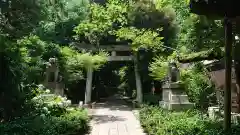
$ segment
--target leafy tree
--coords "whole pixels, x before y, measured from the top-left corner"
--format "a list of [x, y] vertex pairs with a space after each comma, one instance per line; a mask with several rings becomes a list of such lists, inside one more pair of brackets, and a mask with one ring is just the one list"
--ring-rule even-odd
[[41, 1], [37, 0], [20, 0], [22, 1], [16, 0], [1, 0], [0, 3], [0, 30], [2, 33], [12, 37], [13, 38], [18, 38], [23, 36], [27, 34], [33, 30], [38, 24], [40, 20], [44, 19], [45, 10], [42, 8]]
[[20, 45], [16, 43], [17, 39], [29, 34], [38, 24], [40, 20], [44, 18], [44, 11], [41, 6], [40, 1], [26, 0], [19, 1], [17, 0], [1, 0], [0, 3], [0, 55], [1, 63], [0, 67], [1, 71], [1, 77], [0, 86], [1, 84], [0, 93], [0, 98], [1, 102], [0, 107], [0, 119], [8, 120], [17, 115], [21, 115], [21, 113], [16, 110], [21, 110], [26, 98], [28, 92], [29, 92], [26, 86], [24, 86], [23, 82], [25, 79], [25, 58], [24, 60], [25, 55], [21, 49]]
[[46, 63], [48, 62], [50, 58], [57, 58], [60, 62], [60, 70], [63, 71], [66, 69], [62, 69], [63, 65], [64, 65], [61, 60], [62, 59], [62, 55], [60, 51], [60, 47], [56, 44], [51, 43], [47, 42], [41, 40], [40, 37], [33, 35], [29, 35], [31, 36], [27, 36], [19, 40], [17, 40], [17, 43], [22, 54], [22, 58], [24, 59], [25, 70], [24, 71], [25, 77], [24, 81], [26, 81], [26, 83], [33, 83], [38, 84], [43, 82], [44, 77], [43, 73], [45, 72]]
[[154, 58], [152, 63], [150, 64], [149, 69], [151, 73], [150, 74], [155, 80], [159, 81], [163, 81], [167, 75], [169, 68], [169, 62], [175, 62], [179, 67], [179, 62], [177, 60], [178, 54], [175, 52], [174, 51], [171, 55], [165, 56], [157, 56]]
[[84, 100], [85, 88], [86, 81], [85, 74], [88, 68], [93, 68], [93, 72], [99, 69], [107, 62], [107, 58], [108, 54], [104, 52], [100, 52], [96, 54], [93, 54], [89, 52], [88, 53], [84, 52], [79, 52], [72, 48], [66, 47], [64, 47], [60, 49], [63, 55], [64, 65], [65, 72], [64, 70], [63, 74], [65, 86], [67, 89], [66, 93], [71, 99], [74, 103], [78, 103], [80, 99], [81, 101]]
[[142, 28], [146, 29], [157, 30], [160, 28], [163, 30], [156, 32], [163, 37], [164, 37], [163, 42], [165, 46], [177, 47], [176, 46], [176, 39], [177, 33], [179, 30], [179, 26], [177, 25], [176, 18], [176, 14], [174, 9], [173, 8], [169, 8], [164, 6], [160, 8], [157, 4], [158, 4], [158, 1], [154, 1], [156, 2], [155, 4], [153, 1], [145, 0], [138, 0], [131, 5], [131, 8], [128, 16], [129, 22], [130, 25], [140, 29]]
[[97, 46], [103, 38], [109, 36], [113, 30], [126, 24], [127, 24], [127, 20], [126, 16], [128, 7], [127, 3], [122, 2], [118, 0], [110, 0], [107, 2], [105, 7], [101, 5], [94, 3], [93, 2], [90, 6], [90, 13], [87, 19], [81, 23], [76, 27], [74, 31], [78, 34], [74, 37], [78, 38], [85, 37], [89, 43], [93, 44]]
[[168, 61], [167, 63], [166, 58], [161, 57], [157, 57], [153, 60], [155, 61], [151, 63], [149, 67], [150, 72], [151, 71], [150, 75], [153, 76], [154, 79], [160, 81], [161, 81], [166, 77], [168, 70]]
[[84, 70], [90, 67], [93, 68], [95, 69], [93, 70], [98, 70], [100, 67], [106, 63], [108, 54], [102, 51], [97, 54], [94, 55], [90, 53], [84, 52], [80, 53], [73, 49], [68, 47], [63, 47], [61, 50], [62, 53], [64, 58], [65, 64], [65, 70], [66, 68], [65, 75], [65, 79], [69, 82], [65, 82], [68, 83], [72, 81], [78, 81], [84, 78], [83, 73]]
[[[132, 45], [133, 51], [137, 51], [140, 48], [152, 48], [160, 46], [162, 43], [161, 39], [163, 39], [159, 34], [160, 28], [155, 28], [155, 31], [150, 29], [151, 28], [138, 28], [134, 26], [131, 26], [131, 24], [128, 17], [128, 12], [131, 11], [134, 3], [127, 2], [123, 2], [119, 0], [109, 0], [106, 4], [106, 6], [99, 5], [95, 3], [91, 4], [90, 8], [90, 12], [89, 16], [87, 20], [79, 24], [75, 29], [76, 35], [77, 33], [76, 38], [78, 38], [82, 36], [86, 37], [88, 41], [92, 44], [99, 45], [101, 40], [107, 37], [112, 35], [117, 37], [117, 41], [128, 41], [129, 44]], [[146, 40], [141, 40], [144, 39]]]
[[73, 28], [80, 22], [85, 19], [85, 18], [88, 13], [88, 4], [89, 4], [88, 0], [67, 0], [69, 1], [63, 0], [46, 0], [42, 1], [43, 8], [44, 8], [46, 12], [44, 20], [41, 21], [40, 25], [36, 28], [35, 32], [41, 39], [63, 45], [66, 45], [72, 42], [73, 38], [72, 36], [74, 35]]
[[[65, 67], [66, 71], [64, 76], [64, 80], [70, 82], [73, 81], [77, 81], [81, 79], [83, 79], [83, 77], [84, 77], [82, 72], [83, 68], [82, 66], [83, 66], [79, 55], [81, 54], [79, 53], [75, 50], [68, 47], [63, 47], [62, 49], [61, 47], [61, 52], [63, 55], [65, 63]], [[67, 83], [69, 83], [67, 82], [65, 82]]]
[[8, 37], [0, 35], [0, 47], [1, 45], [0, 52], [0, 59], [1, 63], [0, 68], [1, 75], [0, 80], [0, 119], [7, 120], [11, 119], [16, 113], [15, 110], [17, 110], [21, 109], [21, 105], [24, 103], [25, 95], [23, 91], [23, 87], [22, 87], [21, 83], [23, 79], [23, 75], [24, 67], [23, 62], [22, 55], [18, 47], [19, 47], [16, 43], [12, 43], [12, 42]]
[[124, 40], [129, 40], [131, 43], [132, 48], [134, 52], [138, 51], [138, 49], [157, 49], [161, 48], [162, 42], [163, 37], [160, 37], [158, 33], [154, 31], [143, 29], [139, 29], [132, 27], [125, 27], [118, 29], [115, 33], [119, 40], [123, 39]]
[[206, 111], [209, 106], [217, 104], [216, 103], [216, 94], [215, 87], [210, 79], [207, 72], [208, 72], [203, 66], [201, 63], [197, 63], [197, 64], [187, 69], [181, 71], [181, 80], [184, 82], [185, 88], [186, 91], [189, 96], [190, 101], [194, 103], [195, 103], [196, 108]]
[[224, 40], [223, 24], [222, 20], [212, 20], [211, 18], [207, 18], [204, 16], [200, 16], [193, 14], [190, 13], [189, 2], [189, 0], [156, 0], [156, 4], [158, 9], [163, 10], [172, 9], [175, 11], [176, 15], [176, 25], [179, 25], [179, 29], [177, 42], [178, 48], [186, 47], [189, 53], [193, 51], [197, 52], [200, 51], [207, 50], [210, 48], [216, 48], [221, 47], [224, 45], [223, 38]]

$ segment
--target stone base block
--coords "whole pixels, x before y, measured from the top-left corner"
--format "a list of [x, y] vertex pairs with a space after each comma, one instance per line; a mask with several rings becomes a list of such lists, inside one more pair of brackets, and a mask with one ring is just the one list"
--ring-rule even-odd
[[183, 103], [174, 103], [162, 101], [160, 101], [159, 104], [162, 108], [169, 110], [179, 111], [183, 110], [187, 110], [193, 108], [194, 104], [189, 102]]
[[220, 114], [220, 107], [208, 107], [208, 114], [210, 119], [215, 119], [219, 116], [216, 115]]

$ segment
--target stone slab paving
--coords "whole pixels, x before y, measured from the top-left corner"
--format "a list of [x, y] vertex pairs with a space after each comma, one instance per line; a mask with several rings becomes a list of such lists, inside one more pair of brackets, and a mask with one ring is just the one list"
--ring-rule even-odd
[[112, 101], [106, 102], [101, 104], [101, 103], [96, 104], [95, 106], [96, 107], [91, 110], [93, 118], [91, 122], [92, 130], [90, 134], [91, 135], [146, 135], [143, 131], [140, 125], [140, 122], [138, 121], [130, 107], [128, 107], [125, 103], [124, 105], [124, 101], [119, 101], [114, 100], [116, 101]]

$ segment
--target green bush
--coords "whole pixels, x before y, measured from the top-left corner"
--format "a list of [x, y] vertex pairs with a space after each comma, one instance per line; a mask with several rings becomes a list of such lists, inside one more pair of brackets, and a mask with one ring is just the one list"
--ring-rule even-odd
[[64, 97], [58, 96], [53, 94], [49, 94], [50, 90], [46, 89], [42, 85], [38, 85], [35, 90], [32, 91], [33, 98], [30, 100], [26, 100], [25, 109], [24, 114], [20, 117], [16, 117], [9, 121], [0, 122], [0, 134], [3, 135], [78, 135], [85, 134], [89, 129], [88, 125], [89, 119], [86, 111], [70, 107], [71, 101]]
[[196, 64], [192, 67], [188, 69], [182, 70], [181, 75], [181, 79], [184, 84], [185, 88], [186, 91], [189, 97], [189, 100], [194, 103], [195, 103], [197, 109], [206, 110], [209, 106], [214, 105], [217, 103], [216, 100], [215, 86], [214, 85], [210, 79], [210, 78], [205, 68], [199, 63], [197, 64]]
[[157, 94], [153, 95], [152, 93], [147, 93], [143, 95], [143, 98], [144, 102], [152, 105], [156, 105], [160, 103], [159, 102], [161, 99], [161, 95]]
[[60, 117], [50, 116], [41, 115], [35, 116], [30, 116], [19, 118], [15, 120], [8, 123], [2, 124], [0, 124], [0, 134], [3, 135], [84, 135], [89, 129], [88, 123], [89, 119], [87, 114], [85, 110], [73, 110], [73, 111], [66, 113]]
[[[145, 130], [149, 135], [223, 135], [223, 131], [222, 124], [217, 121], [212, 121], [208, 119], [205, 115], [197, 111], [176, 112], [172, 112], [164, 110], [158, 107], [146, 106], [145, 106], [141, 108], [140, 113], [140, 118], [141, 124]], [[239, 126], [233, 127], [233, 131], [231, 135], [236, 135], [240, 133]]]

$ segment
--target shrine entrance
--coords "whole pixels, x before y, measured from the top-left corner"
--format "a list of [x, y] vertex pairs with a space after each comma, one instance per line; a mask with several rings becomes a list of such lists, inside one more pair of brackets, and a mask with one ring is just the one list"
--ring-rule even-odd
[[[134, 71], [136, 83], [136, 99], [138, 103], [142, 103], [143, 99], [142, 90], [141, 77], [139, 73], [138, 62], [138, 56], [136, 56], [131, 53], [131, 49], [129, 45], [102, 45], [98, 48], [95, 47], [95, 46], [87, 44], [77, 44], [76, 46], [79, 50], [83, 50], [95, 52], [99, 50], [100, 49], [110, 53], [110, 55], [108, 58], [108, 62], [114, 62], [129, 61], [134, 63]], [[92, 68], [88, 68], [87, 71], [86, 88], [85, 95], [85, 99], [84, 103], [87, 104], [91, 103], [92, 99], [91, 100], [92, 94], [92, 89], [93, 74], [94, 72]], [[109, 79], [111, 79], [110, 77]]]
[[132, 99], [136, 96], [135, 93], [136, 87], [134, 69], [134, 62], [132, 61], [112, 61], [104, 64], [104, 66], [99, 70], [94, 71], [93, 75], [92, 92], [92, 101], [101, 101], [109, 97], [110, 96], [116, 95], [116, 94], [121, 96], [122, 97], [128, 97]]

